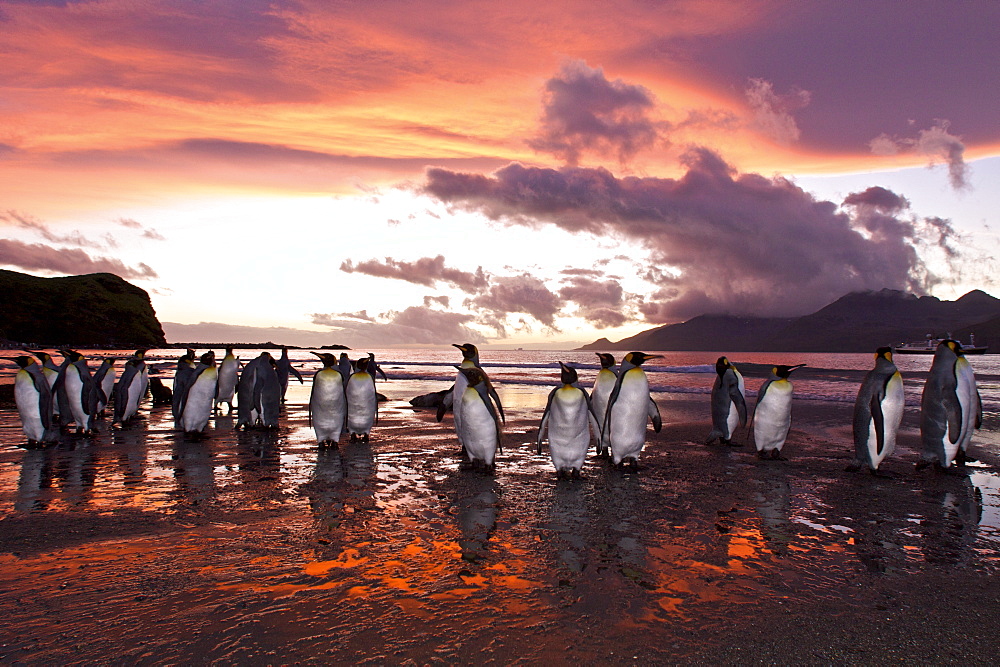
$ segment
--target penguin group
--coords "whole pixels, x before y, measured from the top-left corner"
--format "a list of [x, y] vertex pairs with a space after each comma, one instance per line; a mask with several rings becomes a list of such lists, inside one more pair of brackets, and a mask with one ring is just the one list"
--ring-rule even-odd
[[[643, 364], [662, 356], [636, 351], [627, 353], [616, 370], [614, 355], [599, 352], [600, 369], [589, 390], [581, 386], [577, 369], [559, 361], [559, 383], [549, 391], [534, 444], [539, 455], [546, 440], [557, 478], [579, 478], [592, 442], [597, 455], [620, 468], [637, 469], [650, 424], [656, 433], [663, 425]], [[134, 421], [150, 384], [144, 349], [136, 350], [117, 375], [114, 358], [104, 358], [95, 372], [81, 353], [64, 348], [60, 364], [41, 350], [9, 359], [16, 364], [15, 401], [29, 445], [40, 446], [57, 441], [62, 430], [88, 437], [110, 408], [112, 425]], [[192, 438], [203, 437], [211, 416], [221, 414], [223, 404], [237, 412], [236, 429], [276, 428], [290, 377], [305, 382], [283, 347], [278, 360], [266, 351], [244, 365], [228, 347], [220, 365], [213, 350], [200, 355], [190, 348], [177, 360], [170, 403], [175, 429]], [[974, 373], [957, 341], [947, 339], [938, 344], [921, 398], [920, 423], [922, 454], [918, 469], [930, 466], [943, 470], [975, 460], [967, 453], [974, 431], [982, 424], [982, 405]], [[717, 358], [710, 402], [711, 425], [705, 445], [743, 446], [733, 436], [743, 427], [753, 438], [759, 459], [784, 460], [782, 450], [790, 430], [793, 392], [791, 374], [806, 364], [775, 365], [758, 390], [752, 413], [747, 406], [745, 378], [727, 356]], [[323, 365], [313, 376], [307, 412], [319, 448], [337, 447], [345, 432], [352, 442], [368, 442], [378, 418], [377, 376], [388, 379], [372, 354], [353, 361], [344, 353], [312, 352]], [[455, 438], [469, 465], [492, 471], [502, 447], [503, 405], [473, 343], [453, 344], [462, 354], [452, 387], [443, 394], [436, 416], [438, 422], [451, 410]], [[861, 381], [854, 406], [852, 424], [854, 457], [848, 470], [866, 470], [875, 475], [894, 450], [904, 411], [903, 381], [888, 346], [875, 351], [875, 365]]]

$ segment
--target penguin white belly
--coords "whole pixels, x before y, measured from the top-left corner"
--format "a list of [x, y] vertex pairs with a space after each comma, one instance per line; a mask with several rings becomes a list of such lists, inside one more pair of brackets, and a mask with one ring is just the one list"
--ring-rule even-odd
[[637, 459], [646, 439], [646, 422], [649, 412], [649, 396], [648, 383], [644, 373], [635, 375], [631, 369], [623, 380], [614, 404], [609, 406], [610, 413], [609, 424], [609, 442], [612, 452], [612, 460], [616, 465], [629, 457]]
[[235, 358], [225, 358], [219, 368], [218, 395], [216, 399], [216, 403], [231, 403], [235, 394], [237, 379], [237, 363]]
[[353, 434], [367, 435], [373, 426], [376, 412], [376, 395], [374, 381], [368, 373], [356, 373], [351, 376], [347, 386], [347, 420], [349, 432]]
[[557, 471], [574, 469], [578, 471], [582, 468], [590, 442], [589, 413], [586, 398], [580, 390], [573, 388], [561, 388], [556, 391], [551, 404], [548, 425], [548, 438], [551, 457]]
[[99, 409], [102, 410], [106, 407], [109, 400], [112, 395], [116, 377], [116, 373], [114, 368], [110, 368], [102, 379], [101, 386], [103, 392], [106, 400], [99, 403]]
[[127, 397], [126, 406], [123, 415], [123, 420], [127, 420], [137, 413], [138, 409], [138, 404], [141, 398], [142, 379], [141, 374], [137, 373], [133, 378], [127, 389]]
[[[591, 399], [598, 425], [603, 425], [607, 409], [608, 400], [616, 382], [616, 376], [612, 372], [603, 369], [599, 373], [592, 392]], [[607, 444], [607, 433], [602, 443]]]
[[453, 421], [456, 434], [460, 443], [464, 446], [463, 433], [461, 422], [463, 406], [463, 399], [465, 391], [468, 386], [468, 380], [462, 372], [458, 372], [453, 389], [452, 402]]
[[976, 383], [974, 373], [968, 361], [963, 357], [959, 357], [955, 365], [955, 372], [957, 384], [956, 391], [962, 411], [961, 430], [957, 445], [962, 451], [966, 451], [973, 434], [977, 412], [976, 397]]
[[492, 415], [476, 389], [467, 387], [462, 395], [462, 402], [461, 440], [470, 459], [482, 462], [489, 466], [493, 464], [498, 444], [496, 423]]
[[882, 453], [878, 452], [877, 434], [873, 419], [870, 423], [868, 449], [872, 468], [877, 470], [881, 462], [891, 455], [894, 450], [898, 431], [903, 415], [905, 400], [901, 375], [897, 372], [890, 379], [886, 386], [886, 394], [881, 404], [883, 419], [884, 442]]
[[69, 400], [71, 412], [73, 419], [76, 423], [78, 430], [90, 431], [90, 416], [86, 411], [83, 404], [83, 381], [76, 366], [70, 365], [65, 375], [65, 384], [66, 390]]
[[28, 439], [32, 441], [42, 441], [45, 435], [45, 431], [42, 420], [39, 403], [40, 397], [28, 372], [20, 369], [15, 376], [15, 401], [22, 424], [23, 431]]
[[310, 402], [314, 431], [318, 442], [339, 441], [343, 428], [347, 410], [347, 406], [341, 374], [337, 371], [322, 370], [314, 376], [312, 393]]
[[201, 432], [206, 427], [212, 412], [218, 376], [217, 369], [209, 367], [204, 369], [199, 375], [189, 390], [181, 420], [181, 426], [185, 433]]
[[791, 383], [784, 381], [771, 382], [763, 400], [755, 407], [754, 424], [754, 435], [757, 451], [763, 451], [780, 450], [785, 442], [791, 424], [791, 409], [792, 387]]

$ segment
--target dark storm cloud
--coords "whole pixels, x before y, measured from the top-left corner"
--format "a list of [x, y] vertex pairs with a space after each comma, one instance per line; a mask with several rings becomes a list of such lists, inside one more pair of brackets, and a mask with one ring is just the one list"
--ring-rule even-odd
[[332, 336], [352, 347], [370, 347], [382, 345], [417, 344], [447, 344], [457, 340], [485, 343], [485, 336], [466, 326], [475, 320], [473, 315], [448, 312], [420, 306], [412, 306], [400, 311], [390, 311], [368, 321], [336, 314], [315, 313], [311, 315], [313, 323], [330, 327]]
[[613, 237], [622, 236], [645, 246], [653, 264], [671, 270], [662, 274], [661, 292], [645, 302], [644, 312], [655, 321], [677, 320], [706, 312], [752, 313], [764, 315], [796, 315], [818, 308], [852, 290], [891, 288], [922, 292], [935, 280], [913, 248], [918, 243], [946, 243], [929, 235], [925, 226], [872, 209], [865, 215], [852, 215], [831, 202], [818, 200], [786, 179], [738, 173], [708, 149], [694, 149], [685, 156], [686, 173], [678, 179], [629, 177], [620, 179], [605, 169], [569, 168], [558, 170], [509, 165], [490, 176], [429, 169], [424, 191], [454, 207], [481, 213], [494, 220], [521, 225], [553, 224], [568, 231]]
[[660, 139], [658, 124], [646, 115], [656, 106], [652, 93], [643, 87], [626, 83], [620, 80], [608, 81], [600, 68], [589, 68], [582, 60], [564, 63], [560, 73], [546, 82], [544, 108], [539, 134], [528, 142], [534, 150], [553, 154], [575, 166], [584, 153], [591, 152], [601, 156], [613, 156], [624, 163], [641, 149], [655, 146]]
[[880, 186], [872, 186], [861, 192], [849, 194], [842, 203], [846, 206], [869, 206], [890, 213], [900, 211], [909, 208], [909, 202], [906, 198]]
[[888, 155], [904, 152], [915, 152], [928, 158], [932, 166], [942, 162], [947, 165], [950, 183], [954, 189], [960, 190], [969, 188], [968, 176], [970, 171], [964, 160], [965, 146], [960, 137], [949, 133], [950, 122], [937, 119], [932, 127], [919, 131], [916, 138], [894, 137], [883, 133], [868, 143], [874, 154]]
[[351, 260], [343, 261], [339, 270], [349, 273], [359, 273], [379, 277], [398, 279], [417, 284], [432, 286], [438, 282], [446, 282], [464, 291], [473, 293], [481, 291], [487, 286], [487, 278], [481, 266], [474, 272], [467, 272], [445, 266], [443, 256], [439, 255], [433, 258], [422, 258], [412, 262], [398, 261], [387, 257], [384, 262], [373, 259], [355, 263]]
[[629, 319], [623, 311], [625, 304], [625, 293], [618, 280], [599, 280], [581, 275], [575, 275], [563, 280], [564, 286], [557, 292], [562, 299], [576, 303], [580, 307], [577, 314], [599, 328], [621, 326]]
[[550, 329], [558, 330], [555, 324], [555, 317], [564, 304], [563, 300], [549, 289], [539, 278], [526, 274], [516, 276], [494, 277], [486, 292], [466, 300], [465, 305], [480, 312], [483, 317], [482, 321], [495, 329], [501, 334], [505, 333], [504, 321], [509, 314], [528, 314]]
[[60, 249], [40, 244], [29, 244], [14, 240], [0, 239], [0, 263], [28, 270], [47, 271], [72, 275], [106, 272], [115, 274], [124, 279], [147, 278], [155, 278], [159, 276], [147, 264], [139, 263], [137, 268], [126, 267], [120, 260], [106, 257], [91, 257], [81, 249]]

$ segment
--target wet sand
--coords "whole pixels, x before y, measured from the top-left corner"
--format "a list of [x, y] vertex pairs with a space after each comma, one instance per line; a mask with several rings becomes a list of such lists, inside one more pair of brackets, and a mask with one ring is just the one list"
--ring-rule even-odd
[[413, 410], [404, 400], [413, 394], [386, 382], [378, 387], [390, 396], [368, 445], [342, 443], [339, 450], [317, 451], [306, 418], [307, 387], [294, 386], [279, 431], [236, 433], [226, 418], [210, 426], [207, 440], [190, 441], [170, 430], [169, 408], [154, 408], [142, 422], [88, 439], [72, 437], [47, 450], [24, 450], [15, 412], [0, 410], [0, 614], [0, 662], [7, 664], [147, 664], [184, 663], [295, 664], [611, 663], [820, 664], [855, 662], [990, 663], [1000, 646], [1000, 542], [997, 495], [982, 491], [1000, 472], [1000, 460], [972, 444], [981, 461], [957, 476], [916, 470], [916, 414], [907, 412], [902, 440], [884, 478], [843, 471], [851, 459], [850, 404], [797, 401], [785, 461], [760, 462], [750, 450], [701, 445], [709, 429], [707, 395], [660, 397], [665, 429], [650, 436], [638, 473], [622, 472], [590, 457], [584, 479], [557, 481], [547, 455], [535, 456], [534, 441], [540, 409], [529, 401], [511, 405], [495, 476], [463, 468], [448, 418], [438, 425], [431, 410]]

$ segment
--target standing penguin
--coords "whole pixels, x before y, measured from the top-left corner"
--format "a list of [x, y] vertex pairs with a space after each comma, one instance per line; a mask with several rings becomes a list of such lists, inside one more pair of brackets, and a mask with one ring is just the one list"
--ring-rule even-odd
[[290, 374], [294, 374], [301, 384], [305, 383], [299, 371], [292, 366], [288, 354], [288, 347], [281, 347], [281, 357], [276, 362], [275, 368], [280, 388], [280, 402], [284, 403]]
[[981, 426], [982, 414], [981, 401], [972, 376], [970, 381], [971, 370], [958, 342], [948, 339], [938, 344], [924, 387], [921, 400], [920, 430], [923, 447], [922, 459], [916, 466], [921, 469], [933, 463], [937, 468], [946, 469], [954, 462], [961, 464], [966, 460], [962, 444], [968, 445], [973, 429]]
[[146, 350], [139, 349], [126, 362], [122, 373], [114, 387], [114, 410], [113, 423], [117, 422], [123, 424], [137, 414], [139, 403], [145, 395], [148, 384], [148, 373], [144, 357]]
[[116, 375], [114, 367], [115, 358], [103, 358], [101, 365], [94, 375], [94, 380], [99, 390], [98, 414], [103, 417], [105, 414], [105, 409], [112, 396]]
[[[608, 401], [617, 381], [617, 374], [614, 370], [615, 360], [613, 355], [609, 353], [596, 353], [600, 360], [601, 368], [596, 377], [591, 393], [591, 403], [593, 411], [599, 425], [603, 424], [605, 419]], [[608, 449], [607, 434], [602, 434], [599, 427], [597, 431], [598, 437], [597, 452], [598, 456], [606, 456]]]
[[[67, 414], [71, 415], [77, 427], [77, 432], [90, 435], [93, 431], [93, 421], [98, 411], [99, 394], [91, 372], [83, 355], [73, 350], [64, 350], [65, 357], [57, 383], [57, 395], [62, 402], [61, 411], [68, 406]], [[64, 418], [64, 424], [69, 421]]]
[[879, 347], [875, 354], [875, 366], [864, 378], [858, 392], [853, 415], [853, 433], [855, 448], [855, 458], [847, 470], [859, 470], [865, 465], [872, 474], [877, 474], [880, 463], [893, 452], [904, 409], [904, 392], [902, 378], [892, 359], [892, 350], [888, 347]]
[[546, 407], [543, 413], [537, 436], [537, 452], [541, 455], [543, 439], [547, 428], [550, 453], [557, 472], [557, 478], [568, 477], [579, 478], [591, 438], [591, 425], [599, 438], [599, 429], [590, 398], [585, 390], [577, 386], [578, 374], [576, 370], [567, 366], [560, 361], [561, 383], [549, 393]]
[[374, 353], [368, 352], [368, 370], [374, 378], [377, 375], [381, 375], [384, 381], [388, 381], [387, 377], [380, 365], [375, 361]]
[[324, 367], [313, 376], [309, 407], [309, 416], [320, 448], [331, 446], [336, 448], [344, 428], [347, 414], [347, 403], [344, 384], [337, 357], [330, 353], [321, 353], [313, 352], [323, 363]]
[[338, 364], [343, 380], [345, 387], [350, 377], [354, 371], [354, 365], [346, 353], [347, 352], [342, 352], [339, 356]]
[[753, 417], [754, 436], [758, 457], [762, 459], [768, 458], [778, 460], [783, 460], [780, 454], [790, 428], [793, 387], [788, 378], [793, 371], [806, 365], [800, 364], [792, 366], [782, 365], [773, 367], [770, 375], [759, 390]]
[[227, 414], [231, 414], [233, 410], [233, 400], [235, 395], [239, 368], [241, 364], [239, 360], [233, 353], [233, 348], [227, 346], [225, 355], [218, 369], [219, 373], [217, 395], [215, 399], [215, 410], [218, 411], [218, 406], [223, 403], [227, 403], [228, 409]]
[[53, 428], [54, 424], [52, 410], [53, 394], [41, 366], [28, 356], [19, 356], [14, 359], [19, 368], [15, 376], [14, 391], [15, 401], [22, 424], [22, 428], [28, 440], [29, 445], [33, 446], [56, 441], [58, 436], [58, 430]]
[[175, 428], [180, 428], [180, 421], [188, 391], [194, 380], [196, 365], [195, 358], [196, 352], [192, 349], [187, 349], [184, 355], [178, 358], [172, 386], [172, 392], [171, 405]]
[[201, 355], [199, 362], [193, 370], [185, 389], [185, 395], [181, 401], [180, 428], [187, 434], [191, 436], [200, 436], [206, 427], [213, 410], [215, 398], [217, 392], [218, 378], [214, 351], [211, 350]]
[[[490, 470], [495, 470], [495, 456], [500, 447], [500, 420], [493, 404], [493, 399], [486, 374], [479, 367], [463, 368], [459, 367], [459, 372], [465, 377], [466, 385], [461, 395], [455, 397], [455, 405], [461, 404], [462, 421], [459, 436], [464, 445], [465, 452], [474, 467], [484, 467]], [[497, 399], [497, 408], [502, 409]]]
[[641, 352], [629, 352], [623, 359], [617, 380], [608, 401], [607, 411], [602, 429], [602, 439], [606, 437], [611, 450], [613, 464], [619, 466], [626, 462], [633, 468], [638, 468], [638, 458], [646, 439], [646, 418], [651, 419], [655, 432], [660, 432], [662, 423], [657, 405], [650, 395], [647, 376], [640, 365], [652, 358], [662, 358], [662, 355], [651, 355]]
[[60, 416], [58, 401], [55, 394], [55, 384], [59, 374], [60, 368], [48, 353], [41, 351], [32, 352], [26, 348], [25, 351], [35, 355], [41, 363], [41, 370], [48, 382], [52, 395], [52, 408], [54, 417], [58, 420]]
[[443, 400], [436, 413], [436, 419], [440, 422], [449, 408], [452, 410], [454, 426], [460, 445], [464, 448], [461, 422], [463, 405], [461, 399], [468, 384], [467, 378], [463, 373], [461, 369], [478, 368], [482, 373], [488, 394], [495, 403], [500, 415], [501, 420], [505, 422], [505, 418], [500, 400], [487, 375], [481, 368], [478, 348], [472, 342], [462, 344], [451, 344], [462, 352], [463, 360], [459, 366], [454, 385], [451, 392], [445, 395]]
[[280, 408], [280, 387], [275, 368], [276, 363], [271, 354], [265, 351], [245, 366], [237, 385], [237, 409], [238, 415], [236, 428], [244, 427], [249, 428], [260, 426], [267, 428], [277, 428]]
[[731, 440], [737, 426], [745, 426], [747, 419], [747, 412], [744, 394], [745, 386], [743, 377], [727, 357], [723, 356], [716, 361], [716, 375], [711, 394], [711, 410], [713, 427], [706, 440], [706, 444], [711, 444], [718, 439], [721, 444], [736, 447], [743, 446]]
[[362, 358], [357, 361], [357, 368], [348, 381], [346, 389], [347, 411], [347, 424], [351, 442], [361, 441], [368, 442], [371, 428], [378, 420], [377, 398], [374, 377], [368, 370], [368, 358]]

